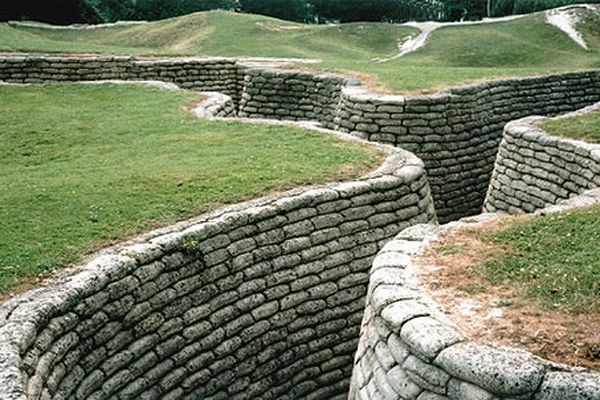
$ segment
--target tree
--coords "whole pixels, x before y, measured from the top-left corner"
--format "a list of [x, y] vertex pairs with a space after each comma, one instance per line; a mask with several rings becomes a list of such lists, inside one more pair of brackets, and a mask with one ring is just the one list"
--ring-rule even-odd
[[121, 20], [128, 20], [133, 19], [134, 4], [133, 0], [81, 0], [80, 5], [80, 14], [86, 22], [93, 23], [113, 22]]
[[600, 3], [600, 0], [514, 0], [514, 4], [513, 11], [514, 14], [521, 14], [534, 12], [567, 5], [575, 4], [588, 3]]
[[513, 15], [514, 1], [512, 0], [494, 0], [492, 4], [491, 11], [491, 17], [500, 17], [504, 16]]
[[284, 19], [302, 22], [318, 22], [338, 21], [342, 22], [365, 21], [403, 22], [409, 20], [474, 20], [489, 16], [496, 17], [537, 11], [570, 4], [585, 3], [600, 3], [600, 0], [46, 0], [43, 8], [39, 6], [39, 0], [0, 0], [0, 20], [17, 19], [29, 19], [61, 24], [81, 22], [96, 23], [135, 19], [140, 20], [152, 20], [168, 18], [200, 11], [216, 9], [239, 10], [250, 13], [262, 14]]
[[240, 0], [239, 3], [242, 11], [249, 13], [265, 15], [288, 20], [302, 22], [308, 22], [314, 19], [315, 16], [313, 7], [305, 0]]
[[79, 0], [46, 0], [42, 8], [39, 1], [35, 0], [23, 0], [17, 1], [5, 0], [0, 2], [0, 20], [4, 21], [9, 20], [14, 20], [27, 19], [58, 24], [69, 24], [82, 22], [79, 5]]

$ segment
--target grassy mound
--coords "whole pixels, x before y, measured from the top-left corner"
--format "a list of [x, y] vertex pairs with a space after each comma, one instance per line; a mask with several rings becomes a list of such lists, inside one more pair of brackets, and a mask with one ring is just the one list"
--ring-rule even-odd
[[290, 128], [200, 121], [185, 110], [184, 104], [198, 100], [198, 95], [188, 92], [175, 92], [130, 85], [74, 85], [0, 87], [0, 120], [3, 128], [0, 132], [0, 152], [3, 156], [0, 181], [0, 293], [16, 283], [78, 260], [81, 254], [122, 238], [159, 225], [170, 224], [223, 204], [234, 203], [272, 191], [360, 175], [382, 161], [382, 154], [353, 143], [343, 142], [319, 133]]
[[541, 73], [563, 70], [600, 67], [600, 31], [597, 24], [599, 16], [588, 10], [581, 10], [581, 29], [590, 46], [589, 50], [582, 49], [563, 32], [545, 22], [543, 14], [532, 14], [519, 19], [500, 23], [444, 27], [434, 32], [423, 48], [402, 58], [377, 64], [373, 59], [390, 57], [397, 53], [397, 43], [420, 32], [416, 29], [397, 25], [374, 23], [356, 23], [340, 25], [304, 25], [261, 16], [241, 14], [220, 11], [200, 13], [141, 25], [110, 27], [86, 30], [13, 27], [0, 23], [0, 51], [78, 51], [146, 54], [292, 57], [317, 58], [324, 61], [318, 68], [370, 75], [374, 86], [393, 91], [409, 91], [435, 88], [444, 85], [492, 77]]
[[581, 116], [569, 118], [548, 120], [541, 127], [550, 134], [582, 140], [592, 143], [600, 143], [600, 110], [595, 111]]
[[600, 206], [595, 206], [564, 213], [554, 214], [513, 223], [498, 232], [483, 237], [484, 241], [490, 242], [506, 250], [484, 262], [483, 270], [492, 282], [501, 282], [510, 281], [523, 286], [528, 295], [538, 300], [546, 307], [553, 307], [577, 312], [600, 311], [600, 249], [597, 245], [600, 241]]
[[544, 15], [536, 14], [510, 21], [488, 24], [443, 27], [433, 32], [428, 45], [413, 54], [407, 56], [405, 61], [419, 67], [492, 68], [541, 68], [600, 67], [600, 47], [587, 52], [570, 39], [564, 32], [545, 22]]
[[[450, 241], [437, 249], [443, 254], [470, 254], [476, 252], [478, 258], [472, 271], [494, 284], [508, 284], [512, 287], [516, 285], [524, 293], [546, 308], [564, 310], [569, 312], [582, 313], [589, 312], [600, 313], [600, 213], [600, 205], [562, 213], [517, 220], [509, 219], [498, 227], [492, 227], [470, 234], [484, 244], [481, 251]], [[549, 120], [541, 125], [544, 130], [554, 135], [583, 140], [593, 143], [600, 143], [600, 109], [582, 116]]]
[[[523, 286], [527, 294], [541, 302], [545, 307], [554, 307], [577, 312], [600, 311], [600, 221], [600, 206], [583, 209], [511, 223], [499, 231], [482, 237], [485, 242], [494, 244], [505, 251], [483, 262], [482, 269], [487, 278], [496, 283], [508, 281]], [[549, 120], [542, 125], [543, 129], [552, 134], [600, 144], [600, 110], [585, 115], [571, 118]]]
[[[89, 46], [100, 46], [113, 49], [116, 53], [188, 55], [193, 54], [233, 56], [296, 57], [342, 59], [346, 58], [367, 59], [383, 54], [392, 55], [396, 49], [396, 39], [418, 31], [416, 29], [385, 24], [364, 23], [331, 26], [298, 24], [263, 16], [214, 11], [196, 13], [185, 16], [139, 25], [107, 27], [87, 30], [73, 29], [52, 29], [41, 27], [12, 27], [2, 23], [4, 30], [0, 44], [0, 50], [42, 50], [60, 51], [58, 43], [84, 50]], [[39, 44], [31, 43], [32, 36], [38, 38]], [[48, 49], [40, 47], [48, 44]]]

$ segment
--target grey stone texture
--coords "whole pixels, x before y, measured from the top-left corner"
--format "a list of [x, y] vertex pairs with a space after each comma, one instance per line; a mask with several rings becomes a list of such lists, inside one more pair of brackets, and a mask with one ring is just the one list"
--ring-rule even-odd
[[600, 145], [548, 135], [538, 125], [547, 118], [529, 117], [507, 124], [499, 150], [484, 206], [485, 212], [503, 212], [514, 213], [533, 212], [567, 199], [575, 197], [588, 190], [600, 187]]
[[591, 400], [600, 398], [600, 377], [594, 373], [553, 372], [548, 374], [535, 398], [535, 399], [554, 400]]
[[199, 118], [209, 119], [212, 118], [232, 118], [237, 116], [236, 107], [231, 97], [221, 93], [215, 92], [200, 92], [207, 97], [192, 111]]
[[[366, 303], [351, 382], [350, 399], [368, 400], [372, 399], [465, 400], [527, 399], [544, 400], [600, 400], [600, 373], [546, 361], [527, 352], [507, 347], [497, 347], [471, 341], [463, 336], [422, 287], [415, 276], [418, 265], [412, 260], [427, 250], [431, 242], [456, 230], [488, 222], [499, 217], [497, 214], [481, 214], [441, 226], [433, 224], [420, 225], [407, 228], [384, 246], [373, 262]], [[600, 188], [584, 193], [580, 196], [540, 211], [547, 213], [578, 207], [582, 204], [600, 204]], [[396, 277], [396, 282], [372, 278], [381, 269]]]
[[343, 89], [336, 120], [338, 129], [372, 141], [382, 142], [411, 151], [422, 159], [425, 163], [439, 221], [443, 223], [481, 212], [505, 124], [516, 119], [533, 115], [553, 116], [578, 109], [600, 101], [600, 71], [587, 71], [557, 75], [498, 80], [446, 89], [432, 95], [420, 96], [376, 96], [361, 88], [350, 87]]
[[491, 392], [505, 396], [534, 392], [540, 384], [544, 373], [544, 366], [528, 353], [514, 350], [510, 348], [501, 349], [475, 343], [467, 342], [448, 347], [437, 356], [435, 363], [447, 371], [452, 371], [454, 375], [465, 381], [478, 383], [485, 389]]
[[340, 76], [328, 74], [279, 70], [269, 70], [262, 68], [250, 68], [245, 71], [242, 82], [243, 86], [239, 107], [238, 116], [244, 118], [274, 119], [294, 121], [317, 121], [325, 127], [335, 129], [334, 121], [342, 87], [352, 82], [348, 79]]

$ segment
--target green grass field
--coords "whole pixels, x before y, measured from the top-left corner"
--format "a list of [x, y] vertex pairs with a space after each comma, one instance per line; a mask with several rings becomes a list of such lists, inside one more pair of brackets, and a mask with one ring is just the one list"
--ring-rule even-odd
[[[587, 208], [511, 223], [496, 233], [484, 235], [479, 238], [486, 242], [495, 244], [506, 250], [484, 261], [481, 269], [485, 276], [493, 282], [512, 282], [523, 287], [527, 295], [537, 300], [545, 307], [563, 309], [575, 312], [600, 312], [600, 226], [600, 206]], [[592, 143], [600, 143], [600, 110], [585, 115], [571, 118], [549, 120], [541, 126], [544, 130], [554, 135], [582, 140]]]
[[550, 134], [577, 139], [592, 143], [600, 143], [600, 109], [585, 115], [576, 117], [550, 120], [543, 123], [542, 128]]
[[589, 51], [580, 47], [561, 31], [545, 23], [542, 14], [533, 14], [517, 20], [485, 25], [477, 25], [444, 27], [434, 32], [424, 48], [399, 59], [377, 64], [373, 59], [393, 56], [397, 51], [397, 41], [418, 33], [417, 29], [397, 25], [377, 23], [356, 23], [340, 25], [303, 25], [262, 16], [216, 11], [195, 14], [141, 25], [102, 28], [91, 30], [55, 30], [43, 28], [12, 27], [6, 24], [0, 24], [0, 51], [89, 52], [178, 55], [252, 56], [317, 58], [323, 61], [317, 68], [338, 71], [348, 71], [367, 76], [373, 87], [386, 91], [401, 92], [425, 90], [458, 83], [488, 78], [600, 67], [600, 30], [597, 16], [588, 11], [582, 17], [581, 29], [590, 46]]
[[[537, 300], [545, 307], [565, 309], [576, 312], [600, 312], [600, 224], [600, 205], [563, 213], [514, 222], [496, 233], [483, 235], [480, 239], [497, 245], [506, 250], [482, 262], [482, 272], [493, 282], [513, 282], [523, 287], [528, 295]], [[600, 110], [582, 116], [550, 120], [542, 124], [542, 128], [550, 134], [582, 140], [592, 143], [600, 143]]]
[[600, 205], [567, 212], [512, 223], [497, 233], [483, 236], [483, 240], [501, 246], [506, 251], [484, 262], [482, 267], [485, 274], [493, 282], [502, 282], [509, 281], [524, 287], [527, 295], [538, 300], [544, 307], [564, 309], [575, 312], [600, 311], [600, 226]]
[[370, 149], [314, 132], [286, 127], [199, 121], [183, 107], [199, 97], [192, 92], [176, 92], [131, 85], [86, 85], [72, 84], [19, 87], [0, 85], [0, 152], [2, 159], [0, 176], [0, 293], [17, 284], [78, 260], [83, 253], [156, 226], [170, 224], [224, 204], [235, 203], [273, 191], [361, 175], [381, 162], [383, 155]]

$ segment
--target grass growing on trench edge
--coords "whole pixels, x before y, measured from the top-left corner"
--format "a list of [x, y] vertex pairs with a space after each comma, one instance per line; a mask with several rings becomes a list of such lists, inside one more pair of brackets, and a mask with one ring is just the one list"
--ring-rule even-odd
[[[477, 239], [487, 244], [492, 244], [496, 250], [481, 256], [480, 264], [476, 265], [474, 271], [479, 271], [493, 284], [510, 283], [523, 289], [526, 296], [535, 300], [544, 307], [552, 309], [559, 309], [577, 313], [582, 312], [600, 311], [600, 225], [600, 205], [559, 213], [506, 221], [490, 231], [475, 230], [472, 234]], [[450, 242], [437, 248], [437, 252], [443, 254], [460, 254], [466, 250], [464, 245], [456, 245]]]
[[0, 86], [0, 153], [2, 157], [0, 172], [0, 293], [81, 259], [81, 254], [122, 238], [161, 225], [170, 224], [224, 204], [237, 202], [276, 190], [288, 189], [297, 186], [359, 176], [380, 163], [384, 156], [380, 152], [318, 133], [289, 127], [200, 121], [185, 109], [185, 105], [198, 99], [198, 94], [130, 85], [70, 85], [21, 86]]
[[600, 17], [589, 10], [581, 11], [579, 27], [589, 46], [588, 50], [583, 49], [559, 29], [546, 23], [543, 14], [531, 14], [516, 20], [490, 24], [444, 27], [434, 31], [424, 47], [399, 59], [378, 63], [373, 59], [390, 57], [398, 52], [397, 42], [420, 33], [417, 29], [393, 24], [361, 22], [337, 25], [309, 25], [290, 22], [263, 16], [218, 11], [197, 13], [141, 25], [110, 27], [88, 30], [62, 29], [58, 30], [41, 27], [16, 27], [0, 23], [0, 51], [87, 52], [133, 54], [292, 57], [321, 59], [323, 63], [310, 66], [310, 68], [354, 73], [366, 79], [376, 89], [398, 92], [429, 90], [449, 85], [488, 78], [535, 74], [600, 67]]
[[554, 119], [544, 122], [541, 126], [546, 132], [555, 135], [577, 139], [596, 144], [600, 143], [600, 110], [596, 110], [581, 116], [569, 118]]
[[[574, 312], [600, 311], [600, 227], [600, 205], [562, 213], [530, 218], [523, 221], [510, 222], [497, 232], [476, 235], [478, 240], [496, 245], [501, 251], [497, 254], [485, 255], [477, 269], [493, 283], [512, 282], [522, 287], [527, 295], [537, 300], [545, 307], [563, 309]], [[544, 130], [553, 135], [583, 140], [592, 143], [600, 143], [600, 109], [584, 115], [570, 118], [548, 120], [541, 125]], [[438, 247], [438, 252], [445, 254], [459, 254], [465, 249], [449, 243]], [[479, 288], [485, 290], [484, 285]]]

